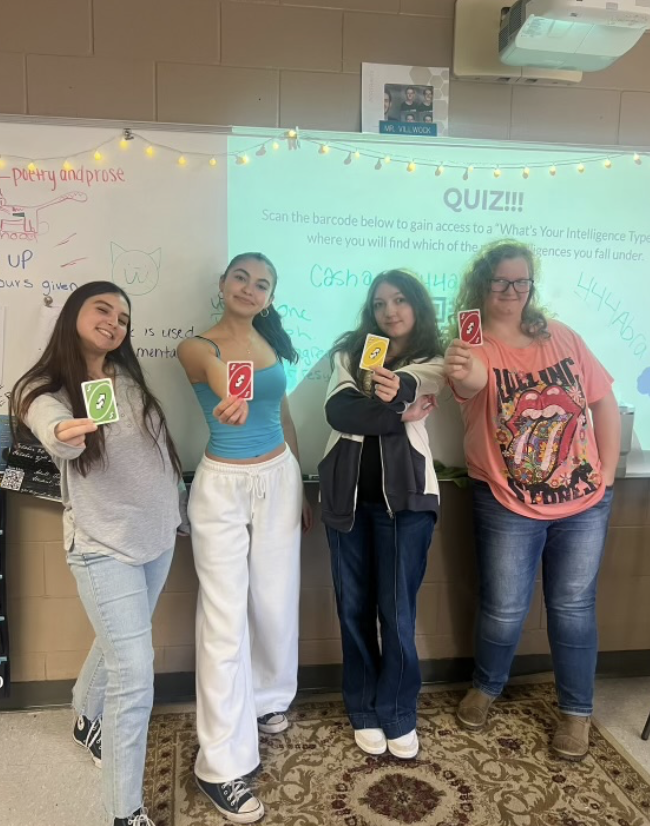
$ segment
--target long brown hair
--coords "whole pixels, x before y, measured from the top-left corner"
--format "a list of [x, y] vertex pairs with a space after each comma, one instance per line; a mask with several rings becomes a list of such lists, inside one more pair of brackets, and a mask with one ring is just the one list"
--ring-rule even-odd
[[384, 335], [376, 321], [374, 307], [375, 294], [381, 284], [387, 283], [399, 290], [414, 311], [415, 323], [404, 352], [400, 354], [400, 362], [406, 363], [419, 359], [431, 359], [444, 353], [432, 301], [426, 289], [416, 276], [404, 270], [396, 269], [383, 272], [377, 275], [371, 284], [361, 312], [357, 328], [341, 335], [335, 342], [330, 352], [331, 360], [338, 351], [347, 354], [350, 360], [350, 372], [360, 384], [363, 379], [363, 371], [358, 370], [367, 334]]
[[540, 265], [539, 260], [528, 246], [515, 240], [501, 239], [481, 248], [469, 265], [462, 277], [455, 301], [454, 313], [449, 322], [448, 337], [452, 339], [458, 336], [457, 312], [478, 308], [483, 312], [485, 301], [490, 292], [490, 281], [499, 265], [505, 260], [521, 258], [526, 262], [532, 283], [527, 300], [522, 310], [521, 331], [532, 338], [548, 338], [548, 322], [545, 312], [537, 300], [536, 284], [539, 278]]
[[[283, 327], [281, 316], [271, 302], [263, 312], [256, 315], [253, 320], [253, 326], [267, 342], [277, 354], [281, 358], [291, 363], [297, 363], [299, 356], [290, 337]], [[275, 292], [278, 280], [278, 275], [275, 267], [267, 256], [258, 252], [249, 252], [236, 255], [228, 265], [221, 279], [227, 278], [229, 272], [247, 260], [253, 260], [264, 264], [272, 277], [273, 283], [271, 294]]]
[[[18, 380], [11, 394], [10, 409], [12, 434], [15, 442], [33, 438], [26, 422], [27, 413], [32, 403], [40, 396], [64, 391], [70, 403], [73, 418], [87, 418], [82, 392], [81, 383], [89, 379], [86, 361], [77, 329], [77, 319], [84, 302], [95, 296], [105, 294], [119, 294], [126, 302], [130, 311], [125, 338], [119, 347], [107, 354], [106, 361], [118, 367], [134, 381], [140, 390], [143, 404], [143, 424], [160, 452], [159, 437], [163, 432], [170, 461], [178, 477], [183, 476], [180, 459], [168, 430], [161, 405], [149, 390], [131, 343], [131, 303], [127, 294], [112, 282], [94, 281], [78, 287], [67, 299], [54, 326], [49, 342], [38, 362]], [[104, 432], [102, 427], [85, 436], [86, 447], [80, 456], [71, 463], [85, 477], [93, 467], [104, 465], [106, 461]]]

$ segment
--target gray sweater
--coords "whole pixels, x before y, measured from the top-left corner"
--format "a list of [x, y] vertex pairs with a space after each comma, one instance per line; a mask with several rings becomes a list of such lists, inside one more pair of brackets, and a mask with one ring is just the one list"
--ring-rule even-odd
[[174, 547], [176, 530], [181, 522], [179, 510], [179, 489], [162, 434], [159, 440], [160, 452], [142, 423], [142, 403], [139, 387], [128, 377], [120, 372], [115, 381], [115, 392], [120, 421], [105, 426], [106, 464], [92, 467], [85, 478], [72, 466], [72, 461], [82, 454], [84, 448], [70, 446], [57, 439], [54, 433], [56, 425], [73, 417], [67, 395], [63, 392], [41, 395], [31, 404], [26, 423], [52, 457], [61, 473], [61, 489], [64, 508], [64, 547], [69, 552], [75, 545], [75, 551], [108, 555], [128, 564], [141, 564], [151, 561]]

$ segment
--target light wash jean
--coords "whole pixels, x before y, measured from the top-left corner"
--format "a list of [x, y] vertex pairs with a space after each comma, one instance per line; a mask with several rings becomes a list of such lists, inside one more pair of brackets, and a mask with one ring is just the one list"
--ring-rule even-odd
[[156, 559], [141, 566], [125, 564], [110, 556], [85, 553], [77, 544], [68, 555], [68, 562], [77, 582], [80, 598], [97, 635], [73, 690], [73, 707], [77, 715], [83, 714], [92, 721], [102, 716], [102, 772], [104, 804], [112, 823], [114, 818], [126, 818], [143, 805], [142, 792], [148, 725], [153, 702], [153, 655], [151, 617], [167, 577], [173, 556], [173, 549], [167, 550]]
[[480, 589], [480, 601], [476, 630], [474, 686], [490, 696], [498, 696], [506, 683], [532, 598], [536, 573], [541, 559], [548, 632], [560, 711], [570, 715], [587, 716], [592, 714], [598, 643], [595, 605], [598, 573], [604, 549], [614, 490], [609, 487], [598, 503], [572, 516], [549, 521], [532, 519], [512, 512], [499, 503], [485, 483], [475, 482], [474, 487], [474, 522]]

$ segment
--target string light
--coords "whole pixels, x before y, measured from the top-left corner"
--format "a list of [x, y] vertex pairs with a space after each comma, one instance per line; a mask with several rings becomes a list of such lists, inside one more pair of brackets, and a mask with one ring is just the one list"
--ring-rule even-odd
[[[355, 160], [370, 160], [378, 170], [393, 160], [410, 172], [416, 171], [418, 166], [432, 168], [436, 176], [441, 176], [445, 171], [445, 163], [431, 163], [431, 158], [382, 155], [371, 145], [356, 149], [335, 140], [324, 142], [322, 135], [300, 135], [298, 127], [278, 132], [278, 137], [267, 137], [245, 151], [249, 154], [226, 149], [212, 157], [207, 153], [190, 151], [187, 155], [181, 154], [175, 147], [151, 142], [129, 129], [124, 129], [98, 147], [87, 149], [60, 159], [15, 158], [0, 157], [0, 168], [6, 167], [8, 163], [15, 162], [22, 164], [32, 173], [37, 170], [37, 164], [52, 162], [59, 163], [64, 170], [71, 170], [91, 156], [98, 163], [105, 160], [108, 146], [114, 147], [118, 145], [125, 151], [131, 141], [137, 140], [143, 153], [150, 158], [159, 158], [164, 161], [170, 154], [179, 166], [184, 167], [195, 161], [212, 166], [217, 166], [217, 158], [222, 157], [235, 160], [238, 165], [247, 165], [253, 155], [262, 156], [282, 148], [281, 139], [286, 138], [288, 150], [298, 150], [300, 146], [300, 137], [322, 155], [341, 152], [345, 164], [351, 164]], [[518, 173], [526, 180], [538, 169], [546, 169], [551, 177], [555, 177], [560, 167], [575, 168], [579, 174], [583, 174], [595, 164], [608, 170], [612, 169], [618, 158], [631, 158], [636, 165], [641, 165], [650, 154], [627, 150], [609, 155], [588, 155], [582, 159], [569, 155], [553, 165], [536, 159], [531, 165], [525, 165], [520, 161], [501, 164], [478, 163], [476, 167], [466, 159], [449, 165], [450, 172], [456, 172], [466, 180], [477, 170], [491, 172], [497, 180], [510, 170]], [[399, 153], [399, 146], [394, 149]]]

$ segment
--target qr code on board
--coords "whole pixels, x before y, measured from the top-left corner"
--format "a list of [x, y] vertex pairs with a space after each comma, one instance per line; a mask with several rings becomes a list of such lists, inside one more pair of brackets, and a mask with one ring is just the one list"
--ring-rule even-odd
[[23, 469], [10, 468], [6, 468], [3, 474], [2, 480], [0, 487], [8, 490], [19, 491], [21, 488], [25, 473]]

